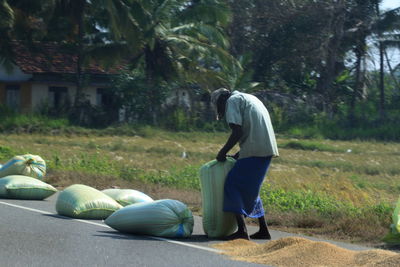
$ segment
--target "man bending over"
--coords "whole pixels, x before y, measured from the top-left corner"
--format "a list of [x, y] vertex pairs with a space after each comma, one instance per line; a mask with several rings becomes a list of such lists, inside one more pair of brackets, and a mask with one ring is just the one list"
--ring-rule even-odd
[[224, 189], [224, 212], [231, 212], [235, 214], [238, 226], [238, 231], [227, 237], [227, 241], [239, 238], [249, 239], [245, 222], [244, 217], [258, 218], [259, 226], [259, 231], [249, 237], [256, 239], [271, 239], [267, 224], [265, 220], [263, 206], [259, 195], [260, 189], [272, 158], [279, 156], [276, 140], [274, 132], [268, 111], [262, 102], [255, 96], [237, 91], [230, 92], [228, 89], [221, 88], [211, 93], [211, 101], [217, 109], [218, 119], [225, 117], [231, 129], [231, 134], [226, 143], [219, 152], [216, 159], [222, 162], [226, 160], [227, 153], [239, 142], [240, 151], [233, 156], [237, 160], [234, 166], [230, 171], [227, 176]]

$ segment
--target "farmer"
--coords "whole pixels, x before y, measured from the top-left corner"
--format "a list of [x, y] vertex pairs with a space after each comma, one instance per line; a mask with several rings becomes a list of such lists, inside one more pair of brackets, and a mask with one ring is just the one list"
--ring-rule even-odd
[[211, 101], [217, 109], [217, 119], [221, 119], [225, 116], [231, 130], [231, 134], [226, 143], [219, 152], [216, 159], [221, 162], [225, 161], [228, 153], [239, 142], [240, 151], [233, 156], [237, 161], [227, 176], [224, 189], [224, 212], [231, 212], [235, 214], [238, 226], [238, 231], [227, 237], [227, 241], [240, 238], [245, 239], [249, 239], [244, 217], [258, 218], [259, 226], [259, 231], [249, 237], [253, 239], [271, 239], [267, 224], [264, 215], [264, 211], [261, 200], [259, 196], [260, 189], [272, 158], [279, 156], [274, 132], [268, 111], [261, 101], [255, 96], [237, 91], [231, 92], [223, 87], [211, 93]]

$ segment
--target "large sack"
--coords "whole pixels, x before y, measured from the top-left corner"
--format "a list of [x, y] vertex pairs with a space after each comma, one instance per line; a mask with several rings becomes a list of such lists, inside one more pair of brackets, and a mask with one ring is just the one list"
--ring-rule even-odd
[[58, 214], [74, 218], [91, 219], [105, 219], [114, 212], [123, 207], [113, 199], [100, 191], [94, 188], [85, 185], [79, 184], [75, 184], [68, 187], [61, 192], [58, 197], [56, 204], [56, 210]]
[[234, 159], [228, 157], [225, 162], [219, 162], [215, 160], [209, 162], [202, 166], [200, 170], [200, 180], [202, 199], [203, 221], [203, 230], [210, 238], [217, 238], [227, 236], [233, 233], [237, 227], [237, 223], [233, 213], [223, 212], [224, 190], [224, 185], [226, 177], [228, 173], [234, 165], [235, 161]]
[[392, 224], [390, 225], [390, 229], [389, 233], [382, 239], [387, 243], [393, 245], [400, 245], [400, 198], [399, 198], [396, 206], [392, 215]]
[[52, 186], [37, 179], [30, 177], [19, 175], [10, 175], [0, 179], [0, 197], [7, 198], [21, 199], [36, 200], [41, 200], [46, 198], [54, 194], [58, 190]]
[[186, 205], [179, 201], [168, 199], [164, 199], [151, 202], [134, 204], [125, 207], [117, 211], [105, 220], [105, 223], [111, 227], [119, 231], [128, 233], [148, 235], [163, 237], [188, 237], [192, 234], [194, 222], [193, 215]]
[[139, 191], [131, 189], [106, 189], [101, 191], [115, 200], [120, 204], [123, 206], [126, 206], [132, 204], [144, 202], [150, 202], [154, 201], [152, 198], [145, 194]]
[[22, 175], [31, 177], [36, 178], [42, 180], [46, 173], [46, 163], [41, 157], [36, 155], [27, 154], [25, 155], [20, 155], [14, 157], [2, 166], [0, 170], [0, 177], [4, 177], [10, 175]]
[[399, 199], [396, 206], [392, 216], [392, 219], [393, 223], [391, 227], [392, 228], [392, 232], [399, 234], [400, 234], [400, 197]]

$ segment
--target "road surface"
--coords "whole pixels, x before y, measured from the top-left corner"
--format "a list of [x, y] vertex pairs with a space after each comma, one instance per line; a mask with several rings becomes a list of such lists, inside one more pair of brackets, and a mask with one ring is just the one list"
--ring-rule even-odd
[[[143, 267], [148, 266], [192, 266], [266, 266], [243, 262], [233, 261], [226, 256], [220, 254], [218, 250], [214, 249], [211, 245], [222, 241], [207, 239], [202, 230], [201, 218], [196, 216], [193, 236], [188, 239], [170, 239], [124, 234], [120, 233], [109, 227], [99, 220], [77, 220], [57, 215], [55, 210], [56, 194], [46, 200], [39, 201], [0, 199], [0, 266], [139, 266]], [[369, 248], [343, 243], [331, 242], [342, 247], [355, 250], [362, 250]], [[295, 235], [287, 233], [275, 231], [270, 231], [273, 239]], [[255, 227], [249, 227], [250, 233], [255, 232]]]

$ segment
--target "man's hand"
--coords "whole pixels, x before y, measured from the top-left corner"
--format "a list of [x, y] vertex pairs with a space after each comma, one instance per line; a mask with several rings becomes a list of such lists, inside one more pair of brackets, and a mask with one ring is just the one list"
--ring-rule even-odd
[[237, 154], [231, 155], [227, 155], [225, 156], [230, 157], [236, 160], [238, 160], [239, 156], [239, 152], [235, 153]]
[[229, 125], [232, 131], [231, 134], [223, 148], [220, 150], [216, 158], [218, 160], [216, 161], [222, 162], [226, 161], [226, 155], [235, 145], [240, 139], [242, 136], [242, 129], [240, 125], [232, 124], [234, 123], [229, 123]]
[[226, 160], [226, 154], [225, 152], [221, 150], [218, 154], [216, 158], [217, 161], [221, 162], [225, 162]]

